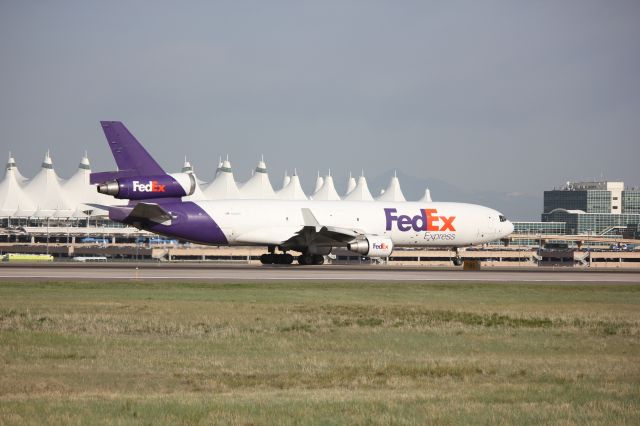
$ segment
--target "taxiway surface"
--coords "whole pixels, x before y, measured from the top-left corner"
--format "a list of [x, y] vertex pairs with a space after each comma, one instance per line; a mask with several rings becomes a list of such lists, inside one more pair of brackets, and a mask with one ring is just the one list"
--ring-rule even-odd
[[334, 265], [312, 266], [264, 266], [242, 265], [123, 264], [51, 264], [45, 265], [5, 264], [0, 267], [0, 281], [40, 280], [45, 281], [142, 280], [149, 281], [158, 280], [232, 282], [289, 281], [293, 280], [322, 281], [431, 281], [451, 282], [456, 281], [497, 282], [614, 283], [640, 283], [640, 273], [636, 271], [552, 270], [544, 268], [536, 269], [487, 269], [479, 271], [464, 271], [460, 269], [449, 269], [407, 268], [376, 266], [338, 266]]

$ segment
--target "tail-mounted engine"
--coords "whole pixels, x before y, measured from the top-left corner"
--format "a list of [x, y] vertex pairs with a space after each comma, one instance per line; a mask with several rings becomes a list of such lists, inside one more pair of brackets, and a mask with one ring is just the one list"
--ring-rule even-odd
[[150, 176], [123, 177], [108, 181], [97, 185], [97, 191], [100, 193], [113, 196], [118, 199], [140, 200], [156, 198], [173, 198], [191, 195], [195, 192], [196, 184], [195, 177], [189, 173], [177, 173], [173, 174], [169, 174]]
[[390, 238], [373, 236], [366, 236], [365, 238], [356, 241], [352, 243], [348, 244], [348, 250], [370, 257], [389, 257], [393, 250], [393, 243]]

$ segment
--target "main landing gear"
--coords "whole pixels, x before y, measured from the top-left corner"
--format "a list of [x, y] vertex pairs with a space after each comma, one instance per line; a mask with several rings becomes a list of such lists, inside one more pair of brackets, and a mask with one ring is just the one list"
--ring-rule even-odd
[[292, 264], [294, 260], [294, 256], [290, 254], [286, 253], [280, 254], [271, 253], [267, 253], [260, 256], [260, 262], [263, 264], [280, 264], [285, 265]]
[[295, 258], [290, 254], [286, 253], [280, 254], [272, 253], [268, 253], [260, 256], [260, 261], [263, 265], [272, 264], [289, 265], [293, 263], [294, 259], [296, 259], [300, 265], [322, 265], [324, 262], [324, 256], [320, 255], [303, 254]]
[[320, 255], [303, 254], [299, 256], [298, 256], [297, 260], [300, 265], [322, 265], [324, 262], [324, 256]]

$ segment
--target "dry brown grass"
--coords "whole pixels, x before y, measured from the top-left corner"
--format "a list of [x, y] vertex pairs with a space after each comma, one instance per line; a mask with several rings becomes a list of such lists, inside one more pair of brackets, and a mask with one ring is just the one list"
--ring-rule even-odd
[[51, 423], [57, 424], [132, 423], [198, 424], [211, 423], [395, 423], [400, 424], [445, 423], [635, 423], [640, 413], [640, 288], [631, 285], [575, 286], [568, 285], [442, 284], [291, 283], [219, 285], [172, 283], [0, 283], [0, 424]]

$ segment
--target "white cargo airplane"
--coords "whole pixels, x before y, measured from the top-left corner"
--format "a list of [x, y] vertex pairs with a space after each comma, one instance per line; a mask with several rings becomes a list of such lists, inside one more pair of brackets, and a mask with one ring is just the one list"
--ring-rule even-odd
[[[471, 204], [436, 202], [326, 201], [238, 200], [183, 201], [182, 197], [190, 195], [195, 191], [195, 179], [192, 174], [184, 173], [167, 174], [149, 154], [121, 122], [109, 121], [101, 124], [119, 171], [92, 173], [90, 182], [97, 185], [98, 192], [130, 201], [127, 206], [98, 206], [108, 210], [110, 219], [162, 235], [208, 245], [248, 245], [267, 246], [268, 252], [260, 257], [263, 264], [291, 264], [295, 258], [288, 251], [301, 253], [297, 258], [300, 265], [321, 264], [333, 248], [342, 247], [368, 257], [389, 257], [396, 247], [441, 247], [456, 248], [486, 243], [507, 237], [514, 229], [513, 224], [497, 211], [486, 207]], [[454, 264], [460, 264], [460, 257], [455, 257]]]

